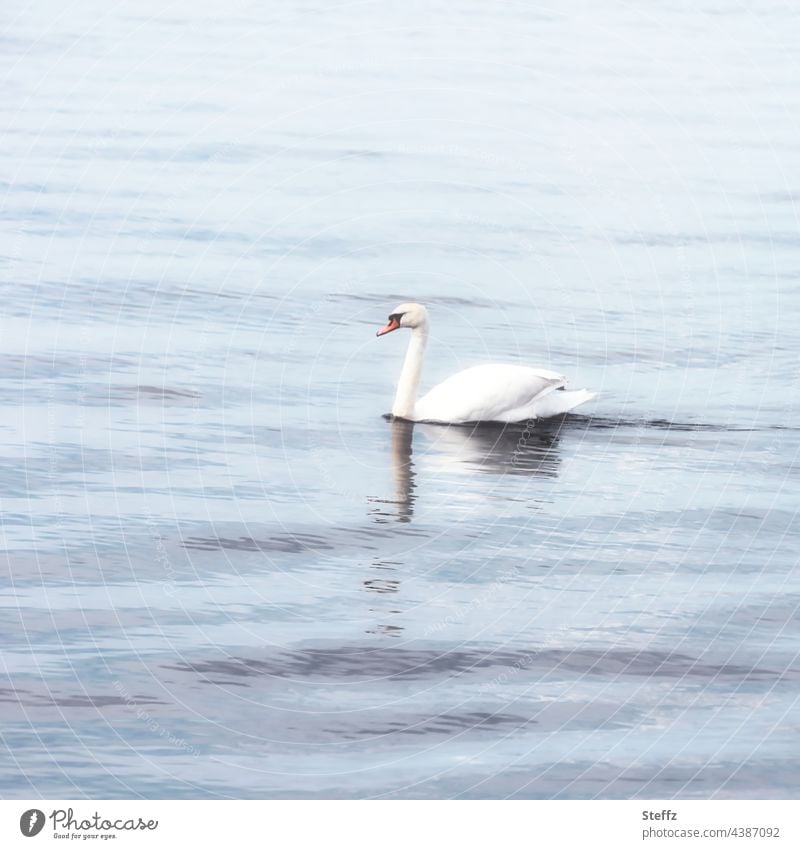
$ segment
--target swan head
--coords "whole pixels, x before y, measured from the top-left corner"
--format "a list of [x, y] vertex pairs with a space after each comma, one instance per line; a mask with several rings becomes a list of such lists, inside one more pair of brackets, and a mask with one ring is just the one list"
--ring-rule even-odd
[[389, 315], [387, 324], [376, 332], [376, 336], [381, 336], [401, 328], [414, 328], [426, 326], [428, 322], [428, 317], [426, 308], [422, 305], [417, 303], [405, 303], [397, 306]]

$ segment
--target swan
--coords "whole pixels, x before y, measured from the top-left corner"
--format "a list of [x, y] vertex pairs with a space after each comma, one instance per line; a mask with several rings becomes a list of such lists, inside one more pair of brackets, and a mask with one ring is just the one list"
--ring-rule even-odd
[[394, 417], [412, 421], [454, 424], [477, 422], [517, 423], [562, 414], [595, 397], [595, 393], [585, 390], [564, 391], [566, 377], [552, 371], [508, 364], [488, 364], [475, 366], [458, 372], [437, 385], [421, 398], [417, 398], [429, 328], [428, 312], [422, 304], [404, 303], [396, 307], [389, 316], [387, 324], [376, 332], [376, 336], [382, 336], [402, 328], [409, 328], [412, 332], [398, 383], [392, 411]]

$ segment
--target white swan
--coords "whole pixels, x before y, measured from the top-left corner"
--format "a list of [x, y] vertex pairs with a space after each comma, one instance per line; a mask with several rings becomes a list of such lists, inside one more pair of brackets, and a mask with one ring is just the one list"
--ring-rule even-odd
[[490, 364], [475, 366], [456, 373], [432, 389], [417, 401], [417, 395], [429, 327], [426, 307], [416, 303], [406, 303], [397, 306], [389, 316], [387, 324], [375, 334], [381, 336], [401, 328], [410, 328], [412, 332], [391, 412], [396, 417], [408, 420], [456, 424], [471, 422], [520, 422], [562, 414], [595, 397], [589, 390], [562, 391], [567, 379], [555, 372], [514, 365]]

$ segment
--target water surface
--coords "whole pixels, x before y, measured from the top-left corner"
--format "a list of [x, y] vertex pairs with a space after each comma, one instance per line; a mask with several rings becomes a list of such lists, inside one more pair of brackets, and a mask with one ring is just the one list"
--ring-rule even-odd
[[[492, 797], [547, 798], [796, 797], [800, 775], [796, 751], [800, 682], [798, 326], [800, 319], [798, 14], [786, 6], [674, 2], [644, 11], [629, 4], [424, 4], [172, 3], [36, 5], [10, 0], [3, 15], [1, 322], [2, 629], [0, 794], [6, 797]], [[386, 420], [407, 337], [373, 335], [398, 301], [425, 301], [433, 321], [424, 383], [485, 360], [555, 367], [600, 396], [573, 415], [529, 428], [415, 426]]]

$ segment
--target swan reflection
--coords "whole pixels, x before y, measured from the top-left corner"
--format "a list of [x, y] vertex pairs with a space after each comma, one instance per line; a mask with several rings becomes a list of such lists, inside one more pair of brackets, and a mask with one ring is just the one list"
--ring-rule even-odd
[[[557, 476], [561, 460], [558, 444], [562, 421], [552, 421], [528, 428], [522, 425], [493, 425], [453, 426], [418, 423], [393, 418], [390, 422], [390, 469], [394, 484], [393, 498], [369, 498], [370, 503], [381, 505], [371, 509], [371, 521], [382, 524], [410, 523], [413, 518], [420, 471], [423, 467], [430, 484], [441, 471], [447, 476], [485, 474], [497, 476], [507, 475], [552, 478]], [[372, 561], [368, 575], [362, 579], [363, 587], [375, 601], [368, 612], [380, 620], [367, 631], [369, 635], [400, 636], [404, 629], [402, 623], [402, 562], [379, 557]], [[516, 488], [516, 495], [504, 491], [502, 497], [506, 499], [531, 501], [531, 496]], [[416, 534], [412, 528], [405, 528], [400, 536], [405, 539]], [[489, 487], [490, 491], [498, 489], [496, 480]], [[493, 497], [482, 491], [480, 498]]]
[[415, 472], [412, 458], [413, 446], [414, 422], [402, 420], [396, 420], [391, 423], [391, 446], [392, 470], [395, 486], [395, 502], [398, 506], [398, 521], [407, 522], [411, 520], [415, 498]]
[[417, 478], [420, 460], [430, 471], [461, 475], [479, 473], [495, 475], [521, 475], [553, 478], [557, 476], [561, 458], [558, 446], [561, 421], [552, 421], [529, 427], [524, 425], [492, 425], [482, 424], [470, 426], [423, 424], [394, 418], [391, 422], [390, 464], [394, 485], [394, 497], [390, 499], [370, 499], [370, 501], [393, 506], [392, 510], [377, 508], [372, 511], [373, 522], [411, 522], [417, 495]]
[[[388, 597], [396, 596], [401, 590], [401, 583], [397, 567], [402, 564], [382, 559], [376, 559], [371, 563], [370, 577], [362, 581], [365, 590], [370, 593]], [[394, 617], [401, 616], [402, 610], [396, 608], [397, 600], [390, 601], [390, 606], [380, 603], [375, 599], [376, 606], [369, 607], [369, 613], [378, 616], [381, 620], [385, 617], [393, 617], [388, 621], [379, 622], [372, 627], [366, 630], [366, 634], [398, 637], [404, 630], [404, 626]]]
[[[417, 431], [425, 438], [424, 449], [426, 461], [435, 467], [455, 473], [479, 472], [497, 475], [533, 475], [547, 477], [556, 477], [561, 460], [558, 448], [558, 426], [493, 425], [479, 424], [472, 426], [447, 426], [416, 424]], [[418, 452], [423, 447], [418, 444]]]
[[390, 465], [395, 484], [394, 499], [370, 497], [367, 499], [373, 503], [392, 505], [396, 508], [390, 511], [380, 508], [371, 509], [372, 521], [382, 524], [393, 521], [410, 522], [413, 513], [415, 482], [414, 464], [412, 459], [413, 449], [413, 435], [414, 423], [399, 419], [391, 422]]

